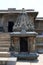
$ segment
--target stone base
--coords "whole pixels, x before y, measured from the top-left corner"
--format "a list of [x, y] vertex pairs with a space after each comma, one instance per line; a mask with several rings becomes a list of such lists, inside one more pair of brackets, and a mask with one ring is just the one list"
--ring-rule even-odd
[[20, 54], [15, 54], [15, 58], [16, 56], [18, 60], [33, 60], [37, 59], [39, 55], [36, 53], [28, 53], [30, 54], [26, 53], [18, 53]]

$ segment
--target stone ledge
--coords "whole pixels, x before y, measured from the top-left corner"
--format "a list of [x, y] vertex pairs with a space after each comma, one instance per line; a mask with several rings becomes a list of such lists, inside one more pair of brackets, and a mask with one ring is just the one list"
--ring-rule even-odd
[[7, 58], [3, 57], [0, 57], [0, 65], [15, 65], [17, 60], [17, 58], [15, 57], [5, 57]]
[[36, 57], [40, 56], [36, 53], [28, 53], [30, 54], [26, 53], [28, 54], [15, 54], [14, 56], [18, 58], [16, 59], [28, 60], [34, 60], [38, 58]]
[[0, 52], [0, 57], [10, 57], [10, 52]]
[[7, 58], [3, 57], [0, 57], [0, 61], [17, 61], [17, 58], [15, 57], [5, 57]]

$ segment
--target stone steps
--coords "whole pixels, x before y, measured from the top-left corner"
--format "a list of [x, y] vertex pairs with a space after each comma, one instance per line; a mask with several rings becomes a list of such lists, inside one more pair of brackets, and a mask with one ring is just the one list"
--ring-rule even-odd
[[3, 43], [5, 44], [2, 43], [1, 42], [0, 47], [10, 47], [10, 44], [8, 43]]
[[7, 47], [0, 47], [0, 53], [1, 51], [4, 52], [8, 52], [9, 50], [9, 48]]
[[0, 35], [0, 41], [4, 41], [4, 40], [8, 41], [9, 40], [10, 42], [10, 35], [8, 34], [3, 33], [1, 34]]
[[11, 41], [10, 36], [10, 34], [8, 33], [0, 33], [0, 57], [9, 57], [10, 55], [10, 54], [9, 50]]
[[1, 37], [0, 35], [0, 41], [3, 40], [3, 41], [6, 40], [10, 40], [10, 37], [6, 37], [8, 36], [4, 37], [3, 36]]
[[8, 51], [10, 46], [11, 41], [10, 40], [10, 35], [7, 33], [0, 33], [0, 52], [1, 50], [4, 51]]
[[10, 44], [10, 41], [7, 41], [3, 40], [5, 41], [0, 41], [0, 44], [5, 44], [3, 43], [7, 44]]
[[10, 52], [0, 52], [0, 57], [10, 57]]

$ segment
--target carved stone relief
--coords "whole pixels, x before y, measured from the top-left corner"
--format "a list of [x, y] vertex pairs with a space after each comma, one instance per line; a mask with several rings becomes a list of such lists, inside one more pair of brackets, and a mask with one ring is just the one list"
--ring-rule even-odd
[[25, 12], [22, 13], [21, 12], [17, 19], [13, 27], [13, 31], [22, 31], [23, 28], [25, 31], [33, 31], [34, 29], [34, 23], [31, 17], [29, 16], [27, 16], [29, 15]]

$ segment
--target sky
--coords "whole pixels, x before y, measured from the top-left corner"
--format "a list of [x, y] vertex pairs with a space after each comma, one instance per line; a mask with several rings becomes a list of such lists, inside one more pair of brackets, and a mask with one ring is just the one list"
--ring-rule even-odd
[[39, 12], [38, 17], [43, 17], [43, 0], [0, 0], [0, 9], [6, 9], [11, 8], [22, 9], [22, 8], [29, 9], [34, 9], [34, 10]]

